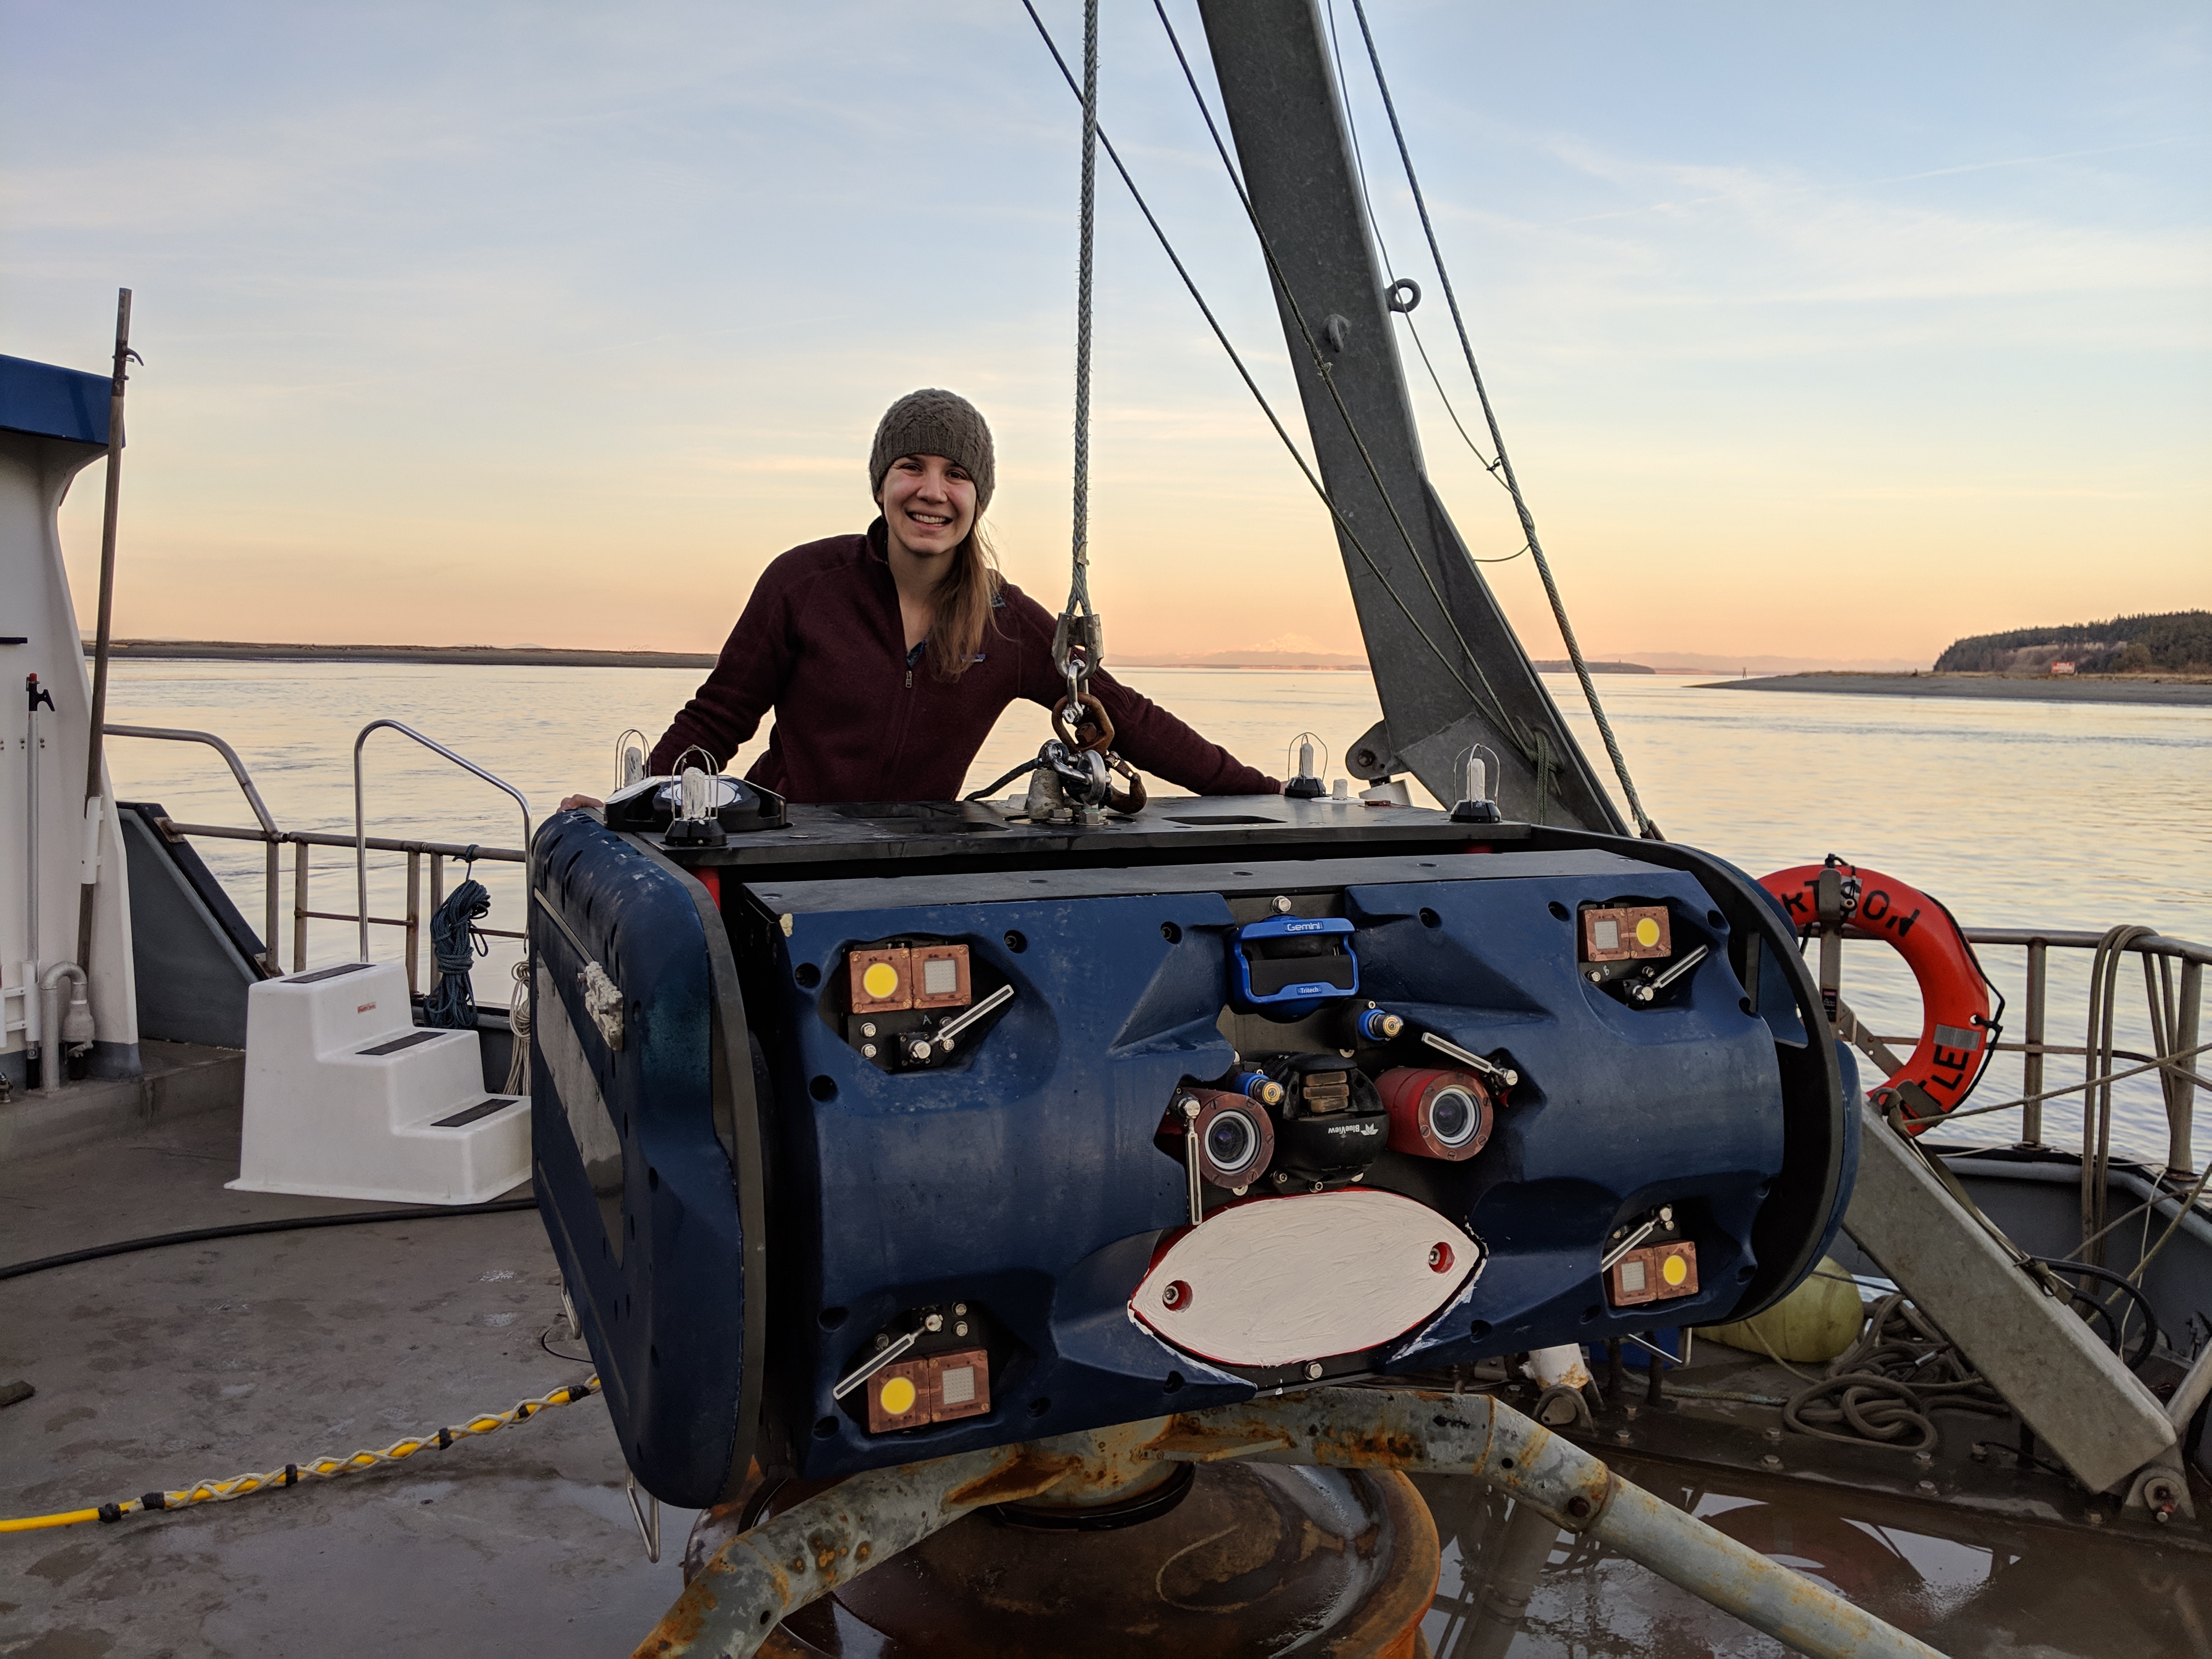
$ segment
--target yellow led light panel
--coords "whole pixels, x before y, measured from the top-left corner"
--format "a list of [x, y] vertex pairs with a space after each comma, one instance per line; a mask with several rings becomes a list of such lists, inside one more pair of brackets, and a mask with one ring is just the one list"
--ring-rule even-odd
[[848, 956], [848, 1009], [854, 1013], [900, 1011], [913, 1007], [911, 951], [902, 945], [853, 950]]
[[1583, 961], [1595, 963], [1662, 957], [1672, 954], [1670, 915], [1664, 906], [1614, 905], [1588, 908], [1581, 912], [1580, 956]]
[[1699, 1291], [1695, 1243], [1684, 1240], [1674, 1243], [1644, 1246], [1627, 1252], [1608, 1272], [1607, 1281], [1611, 1304], [1617, 1308], [1693, 1296]]

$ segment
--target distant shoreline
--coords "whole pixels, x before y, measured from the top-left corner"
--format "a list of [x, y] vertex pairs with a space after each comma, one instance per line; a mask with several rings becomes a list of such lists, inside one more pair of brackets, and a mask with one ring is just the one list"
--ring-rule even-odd
[[[110, 652], [116, 660], [297, 662], [488, 665], [636, 667], [671, 669], [709, 669], [719, 660], [714, 653], [527, 647], [349, 645], [211, 641], [115, 640]], [[1134, 657], [1118, 659], [1113, 665], [1133, 668], [1200, 669], [1215, 672], [1368, 672], [1366, 661], [1224, 663]], [[92, 655], [93, 644], [87, 641], [86, 655]]]
[[[493, 646], [341, 645], [294, 642], [131, 639], [113, 641], [111, 651], [115, 660], [339, 663], [393, 665], [633, 668], [703, 671], [714, 667], [718, 657], [707, 653]], [[2196, 705], [2212, 704], [2212, 680], [2165, 677], [2073, 677], [1819, 672], [1707, 682], [1694, 688], [1906, 696]], [[1118, 667], [1237, 672], [1367, 672], [1364, 661], [1209, 662], [1139, 656], [1119, 659]], [[1590, 664], [1593, 672], [1652, 673], [1641, 665]], [[1540, 672], [1565, 672], [1566, 664], [1534, 663]]]
[[[114, 659], [331, 662], [449, 665], [711, 668], [718, 659], [714, 654], [645, 651], [573, 649], [541, 647], [362, 646], [226, 641], [116, 640], [111, 642]], [[86, 641], [87, 656], [92, 653], [92, 643]]]
[[1711, 682], [1691, 688], [1884, 696], [2086, 702], [2212, 705], [2212, 679], [2151, 676], [2019, 676], [1964, 672], [1899, 674], [1810, 672]]
[[[112, 656], [117, 659], [289, 662], [335, 662], [480, 665], [588, 666], [710, 669], [718, 659], [712, 653], [530, 647], [368, 645], [133, 639], [112, 641]], [[1118, 665], [1133, 668], [1255, 672], [1369, 672], [1365, 659], [1331, 654], [1320, 660], [1212, 660], [1141, 655], [1118, 659]], [[1592, 673], [1650, 674], [1655, 671], [1638, 664], [1592, 662]], [[1539, 672], [1570, 672], [1567, 662], [1535, 661]]]

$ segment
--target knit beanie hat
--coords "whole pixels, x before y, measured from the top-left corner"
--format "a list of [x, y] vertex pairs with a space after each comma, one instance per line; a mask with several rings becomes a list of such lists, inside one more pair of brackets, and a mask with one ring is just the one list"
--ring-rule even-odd
[[871, 494], [880, 502], [883, 481], [894, 461], [905, 455], [939, 455], [963, 467], [975, 484], [977, 515], [988, 507], [994, 485], [994, 447], [990, 431], [981, 414], [968, 400], [948, 390], [931, 388], [915, 391], [894, 403], [883, 416], [875, 435], [870, 459]]

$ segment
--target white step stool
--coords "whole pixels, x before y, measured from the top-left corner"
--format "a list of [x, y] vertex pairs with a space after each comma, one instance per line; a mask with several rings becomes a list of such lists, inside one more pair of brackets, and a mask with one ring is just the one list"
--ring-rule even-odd
[[398, 964], [349, 963], [255, 984], [249, 988], [240, 1171], [233, 1189], [429, 1204], [468, 1204], [491, 1199], [527, 1179], [530, 1168], [530, 1120], [526, 1098], [486, 1093], [477, 1031], [415, 1027], [404, 970]]

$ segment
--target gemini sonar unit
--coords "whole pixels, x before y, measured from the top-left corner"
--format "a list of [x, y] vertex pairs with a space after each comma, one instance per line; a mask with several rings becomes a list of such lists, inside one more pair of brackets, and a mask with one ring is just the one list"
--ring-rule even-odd
[[652, 779], [543, 827], [532, 848], [531, 1066], [535, 1192], [632, 1473], [665, 1503], [696, 1508], [734, 1498], [752, 1470], [812, 1480], [1328, 1382], [1435, 1370], [1489, 1357], [1747, 1317], [1809, 1273], [1838, 1228], [1856, 1158], [1855, 1077], [1780, 908], [1736, 868], [1681, 845], [1319, 799], [1169, 800], [1128, 821], [1042, 823], [982, 803], [792, 805], [733, 778]]

